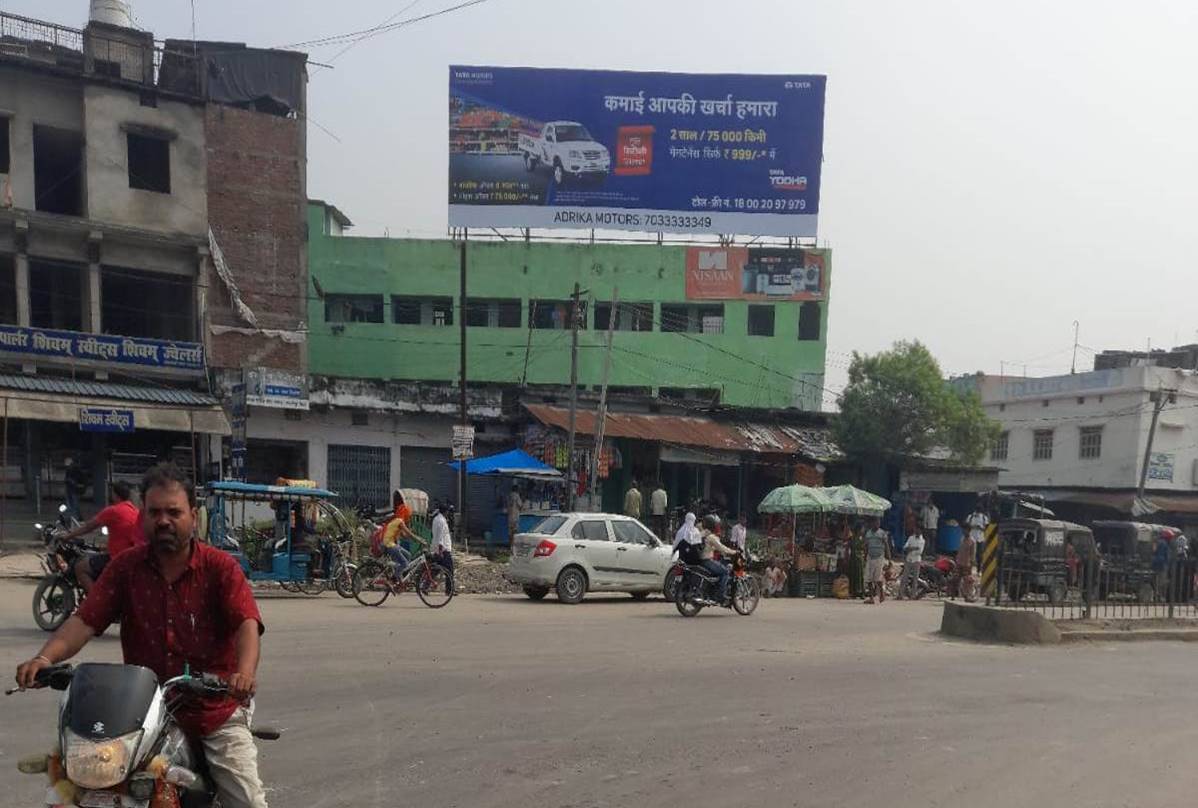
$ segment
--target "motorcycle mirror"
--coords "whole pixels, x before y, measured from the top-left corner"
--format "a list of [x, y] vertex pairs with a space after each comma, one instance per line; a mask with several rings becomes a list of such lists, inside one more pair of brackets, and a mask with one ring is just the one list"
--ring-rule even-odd
[[104, 537], [109, 535], [109, 531], [107, 526], [103, 526], [101, 529], [101, 533]]
[[65, 514], [68, 510], [66, 505], [61, 503], [57, 511], [61, 514]]

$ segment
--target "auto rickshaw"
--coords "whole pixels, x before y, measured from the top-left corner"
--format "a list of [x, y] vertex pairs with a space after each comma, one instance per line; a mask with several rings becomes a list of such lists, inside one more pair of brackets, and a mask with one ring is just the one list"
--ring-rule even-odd
[[1077, 554], [1089, 558], [1093, 552], [1094, 540], [1090, 529], [1081, 525], [1057, 520], [1017, 518], [1002, 521], [998, 529], [1002, 551], [1000, 572], [1003, 589], [1011, 600], [1018, 601], [1028, 594], [1044, 595], [1051, 604], [1061, 604], [1068, 598], [1069, 582], [1066, 543], [1072, 543]]
[[208, 540], [213, 546], [226, 551], [239, 561], [248, 579], [252, 581], [275, 581], [284, 586], [313, 594], [324, 590], [328, 573], [322, 560], [329, 555], [321, 549], [324, 542], [317, 532], [318, 521], [323, 517], [332, 521], [338, 534], [349, 533], [348, 524], [331, 502], [338, 494], [321, 488], [295, 485], [265, 485], [231, 481], [219, 481], [207, 484], [203, 490], [208, 513]]
[[1094, 534], [1101, 558], [1098, 581], [1098, 598], [1104, 600], [1111, 596], [1134, 597], [1138, 602], [1148, 603], [1157, 599], [1157, 574], [1153, 569], [1153, 556], [1160, 538], [1173, 534], [1174, 529], [1159, 525], [1126, 521], [1109, 520], [1093, 522]]

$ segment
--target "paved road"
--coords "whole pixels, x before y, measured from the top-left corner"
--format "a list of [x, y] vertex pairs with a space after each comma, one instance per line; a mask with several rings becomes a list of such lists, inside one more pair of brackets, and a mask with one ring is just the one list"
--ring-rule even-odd
[[[317, 600], [264, 600], [266, 634], [258, 719], [287, 729], [283, 740], [263, 746], [263, 767], [275, 808], [293, 806], [569, 806], [573, 808], [640, 806], [978, 806], [1175, 806], [1190, 798], [1194, 650], [1184, 644], [1099, 645], [1063, 648], [1014, 648], [947, 642], [932, 636], [940, 615], [936, 604], [887, 604], [881, 607], [826, 601], [766, 601], [750, 619], [721, 610], [686, 621], [660, 600], [599, 599], [571, 607], [512, 598], [463, 597], [438, 612], [425, 609], [412, 595], [373, 611], [327, 595]], [[0, 806], [33, 806], [44, 792], [40, 778], [15, 773], [15, 758], [49, 744], [53, 711], [50, 693], [14, 695], [0, 702]], [[7, 670], [38, 647], [42, 634], [29, 628], [27, 584], [0, 582], [0, 661]], [[105, 636], [88, 649], [93, 658], [116, 659], [119, 643]]]

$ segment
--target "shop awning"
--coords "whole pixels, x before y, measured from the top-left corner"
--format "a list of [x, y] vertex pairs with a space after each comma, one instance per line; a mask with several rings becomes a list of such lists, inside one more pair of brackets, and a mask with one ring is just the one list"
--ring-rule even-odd
[[8, 418], [78, 424], [80, 409], [84, 407], [130, 410], [133, 414], [136, 430], [156, 430], [228, 435], [231, 431], [226, 417], [216, 397], [194, 390], [7, 374], [0, 374], [0, 417], [6, 413]]
[[[468, 475], [524, 477], [534, 479], [562, 479], [562, 473], [519, 449], [514, 449], [493, 455], [471, 459], [466, 462], [466, 470]], [[458, 460], [446, 464], [456, 470], [460, 464]]]
[[[608, 413], [604, 431], [605, 437], [633, 439], [732, 452], [799, 455], [824, 462], [835, 460], [839, 454], [826, 428], [789, 426], [735, 420], [719, 421], [703, 416], [638, 413]], [[570, 425], [567, 408], [541, 404], [524, 404], [528, 412], [542, 424], [564, 430]], [[597, 417], [594, 412], [579, 410], [576, 415], [576, 430], [581, 434], [594, 436]]]
[[[1127, 514], [1132, 514], [1136, 496], [1136, 491], [1088, 491], [1073, 489], [1047, 489], [1034, 492], [1043, 496], [1047, 502], [1106, 507]], [[1144, 498], [1163, 513], [1198, 514], [1198, 493], [1192, 494], [1183, 492], [1173, 493], [1158, 493], [1147, 491]]]

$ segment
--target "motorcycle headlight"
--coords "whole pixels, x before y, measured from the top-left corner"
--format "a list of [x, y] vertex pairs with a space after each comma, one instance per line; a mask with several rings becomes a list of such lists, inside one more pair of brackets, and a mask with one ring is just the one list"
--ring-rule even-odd
[[141, 734], [140, 730], [114, 739], [99, 741], [92, 741], [81, 737], [67, 728], [64, 732], [64, 755], [67, 777], [71, 782], [88, 789], [100, 789], [109, 788], [124, 781], [134, 763], [133, 759]]

